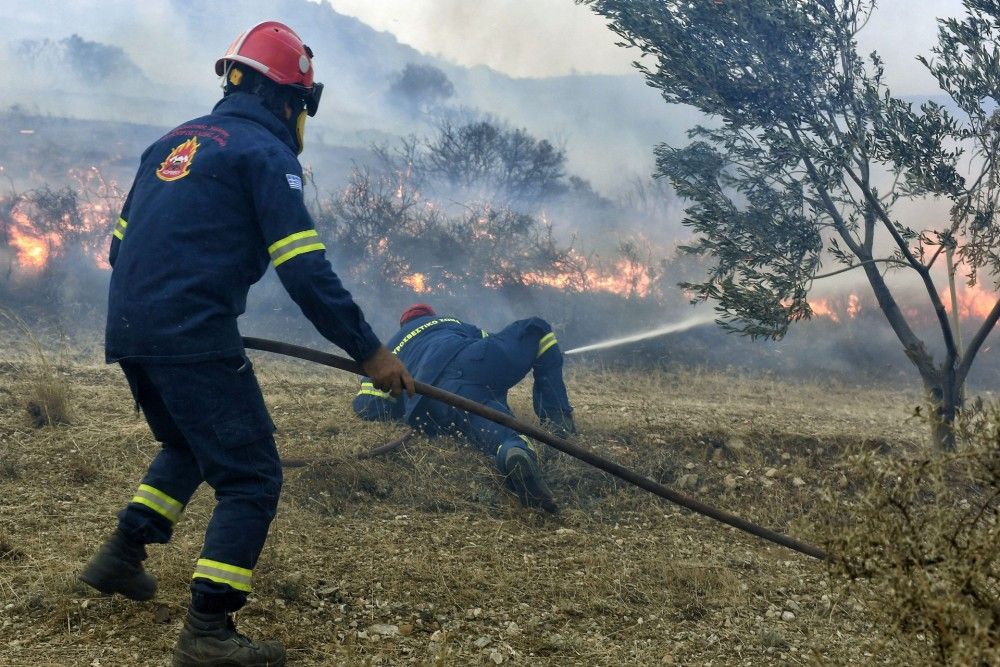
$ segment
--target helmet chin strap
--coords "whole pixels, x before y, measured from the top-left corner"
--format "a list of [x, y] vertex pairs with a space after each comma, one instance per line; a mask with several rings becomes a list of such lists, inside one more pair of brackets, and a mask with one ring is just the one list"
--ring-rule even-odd
[[296, 153], [301, 154], [304, 148], [304, 136], [306, 120], [308, 115], [306, 110], [302, 109], [294, 120], [293, 136], [296, 146]]

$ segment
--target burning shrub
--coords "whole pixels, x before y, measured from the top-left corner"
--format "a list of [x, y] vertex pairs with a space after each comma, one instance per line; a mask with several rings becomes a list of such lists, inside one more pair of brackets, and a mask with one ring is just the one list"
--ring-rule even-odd
[[[944, 454], [907, 459], [887, 458], [872, 454], [857, 455], [848, 463], [858, 486], [849, 526], [842, 526], [843, 504], [834, 510], [834, 539], [829, 551], [839, 556], [831, 567], [851, 580], [863, 580], [873, 586], [880, 603], [873, 611], [883, 616], [885, 624], [907, 638], [906, 644], [914, 647], [914, 658], [926, 655], [929, 645], [943, 664], [1000, 664], [1000, 454], [1000, 409], [975, 421], [976, 431], [966, 430], [969, 446], [962, 455]], [[830, 502], [836, 495], [828, 492]]]
[[449, 216], [433, 202], [425, 200], [404, 175], [355, 170], [349, 185], [327, 211], [319, 216], [320, 223], [327, 227], [347, 266], [355, 267], [361, 281], [370, 280], [383, 285], [408, 285], [417, 293], [434, 290], [454, 293], [470, 288], [527, 285], [527, 274], [545, 271], [568, 262], [569, 252], [557, 246], [549, 228], [532, 216], [489, 204], [468, 205], [462, 216]]
[[122, 195], [114, 182], [106, 182], [95, 172], [87, 171], [82, 175], [86, 182], [80, 189], [69, 186], [56, 189], [45, 187], [23, 193], [14, 193], [0, 200], [0, 252], [6, 263], [6, 270], [0, 284], [0, 291], [6, 303], [22, 306], [51, 315], [54, 309], [78, 319], [99, 310], [106, 280], [106, 249]]
[[661, 273], [637, 241], [621, 241], [609, 266], [595, 254], [586, 254], [556, 241], [550, 223], [497, 202], [468, 203], [453, 214], [435, 201], [427, 199], [416, 188], [412, 172], [355, 170], [348, 187], [318, 214], [318, 223], [331, 236], [341, 260], [358, 283], [378, 286], [383, 291], [387, 285], [414, 294], [430, 293], [461, 300], [483, 296], [485, 290], [522, 298], [531, 292], [557, 291], [564, 296], [603, 291], [622, 297], [644, 297], [653, 294], [654, 286]]

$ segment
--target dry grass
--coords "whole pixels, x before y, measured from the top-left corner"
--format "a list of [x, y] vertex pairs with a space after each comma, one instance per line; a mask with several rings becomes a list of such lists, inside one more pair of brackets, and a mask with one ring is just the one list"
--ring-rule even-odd
[[31, 362], [22, 366], [29, 375], [30, 383], [24, 399], [24, 407], [34, 428], [69, 424], [71, 420], [70, 411], [69, 384], [63, 379], [57, 377], [57, 372], [47, 357], [44, 346], [29, 325], [16, 314], [0, 307], [0, 323], [10, 325], [17, 334], [18, 339], [10, 351], [19, 352]]
[[[247, 634], [281, 638], [299, 665], [638, 664], [899, 664], [899, 654], [933, 665], [936, 655], [912, 649], [913, 636], [885, 621], [881, 585], [860, 579], [845, 589], [845, 576], [816, 562], [682, 511], [562, 455], [547, 463], [547, 473], [564, 511], [556, 518], [519, 508], [484, 457], [454, 441], [419, 439], [384, 460], [352, 461], [349, 454], [389, 441], [401, 432], [398, 426], [363, 424], [349, 413], [354, 378], [262, 355], [256, 365], [285, 456], [333, 461], [287, 472], [283, 501], [256, 574], [255, 595], [238, 620]], [[12, 401], [0, 402], [0, 454], [17, 451], [16, 475], [0, 474], [0, 660], [5, 665], [165, 665], [187, 600], [187, 583], [213, 503], [208, 489], [195, 494], [170, 546], [153, 546], [148, 564], [161, 581], [157, 601], [143, 604], [96, 596], [76, 583], [75, 574], [109, 530], [156, 448], [141, 417], [135, 415], [120, 371], [82, 360], [66, 368], [66, 383], [87, 400], [71, 424], [35, 430]], [[863, 478], [848, 456], [864, 450], [879, 461], [922, 450], [925, 425], [907, 419], [920, 398], [894, 392], [690, 371], [624, 373], [572, 367], [568, 375], [584, 443], [667, 484], [682, 484], [692, 495], [803, 539], [825, 542], [830, 530], [822, 489], [856, 495]], [[0, 361], [0, 393], [18, 398], [30, 392], [30, 367]], [[516, 412], [530, 415], [530, 391], [522, 384], [512, 396]]]

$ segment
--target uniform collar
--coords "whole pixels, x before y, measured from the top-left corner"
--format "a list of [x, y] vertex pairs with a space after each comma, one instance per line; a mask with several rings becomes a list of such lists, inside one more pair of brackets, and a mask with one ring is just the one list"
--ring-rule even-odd
[[295, 152], [296, 148], [293, 137], [285, 125], [269, 110], [265, 107], [259, 97], [248, 93], [234, 92], [221, 99], [213, 109], [213, 113], [228, 116], [244, 118], [255, 122], [265, 127], [280, 140]]

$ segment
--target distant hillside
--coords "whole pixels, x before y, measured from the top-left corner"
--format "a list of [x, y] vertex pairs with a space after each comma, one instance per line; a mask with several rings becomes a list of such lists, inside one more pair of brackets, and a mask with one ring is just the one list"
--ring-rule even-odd
[[[108, 120], [125, 120], [165, 126], [204, 112], [219, 95], [211, 65], [239, 30], [261, 19], [276, 18], [294, 26], [315, 50], [319, 78], [329, 85], [321, 114], [310, 124], [325, 142], [361, 147], [396, 136], [426, 132], [428, 119], [408, 117], [385, 96], [400, 71], [410, 62], [438, 66], [455, 85], [450, 107], [495, 115], [540, 136], [565, 143], [572, 170], [602, 187], [612, 187], [628, 176], [651, 172], [653, 146], [661, 140], [678, 141], [696, 116], [667, 106], [638, 76], [571, 76], [542, 79], [515, 79], [485, 67], [465, 68], [419, 52], [353, 18], [337, 13], [329, 5], [303, 0], [235, 0], [223, 3], [206, 0], [149, 0], [140, 4], [127, 0], [38, 0], [28, 5], [0, 4], [0, 19], [8, 26], [6, 56], [0, 56], [0, 64], [8, 65], [0, 79], [9, 100], [35, 112]], [[71, 74], [83, 68], [93, 68], [92, 58], [57, 49], [68, 40], [78, 40], [95, 52], [116, 55], [118, 76], [90, 78]], [[25, 44], [34, 45], [34, 76], [23, 76]]]

